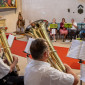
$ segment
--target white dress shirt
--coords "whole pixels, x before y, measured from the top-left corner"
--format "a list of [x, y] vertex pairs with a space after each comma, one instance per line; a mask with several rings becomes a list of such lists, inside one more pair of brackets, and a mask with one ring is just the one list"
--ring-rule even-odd
[[46, 62], [34, 60], [32, 60], [27, 66], [25, 70], [24, 79], [24, 84], [27, 85], [73, 85], [74, 79], [73, 75], [58, 71], [58, 70], [50, 66], [50, 64]]
[[[77, 27], [76, 29], [73, 25], [71, 29], [72, 30], [77, 30]], [[76, 26], [77, 26], [77, 23], [76, 22], [72, 23]]]
[[10, 67], [5, 64], [1, 58], [0, 59], [0, 79], [1, 79], [9, 73], [10, 69]]

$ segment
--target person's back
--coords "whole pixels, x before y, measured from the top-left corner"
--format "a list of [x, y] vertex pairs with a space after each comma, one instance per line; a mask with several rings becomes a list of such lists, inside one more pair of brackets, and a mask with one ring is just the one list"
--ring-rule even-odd
[[61, 72], [54, 68], [50, 66], [50, 64], [46, 62], [34, 60], [31, 60], [33, 61], [29, 63], [26, 68], [24, 78], [25, 85], [57, 85], [55, 84], [60, 85], [72, 85], [72, 84], [74, 81], [74, 77], [70, 74], [68, 74]]
[[[44, 68], [48, 68], [49, 67], [44, 67], [44, 66], [41, 62], [37, 61], [34, 61], [34, 60], [28, 64], [26, 68], [24, 79], [25, 85], [42, 85], [41, 81], [45, 71], [47, 70]], [[29, 71], [29, 69], [30, 69], [30, 70]]]

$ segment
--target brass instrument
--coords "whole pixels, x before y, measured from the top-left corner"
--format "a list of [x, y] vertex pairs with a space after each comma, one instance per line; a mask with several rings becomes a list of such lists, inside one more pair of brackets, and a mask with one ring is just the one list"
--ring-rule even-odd
[[48, 34], [46, 30], [46, 22], [43, 21], [43, 20], [39, 20], [32, 23], [35, 23], [35, 26], [34, 27], [26, 28], [26, 34], [27, 34], [33, 37], [34, 38], [41, 38], [46, 39], [46, 40], [48, 44], [50, 49], [50, 53], [49, 57], [48, 62], [51, 63], [52, 66], [57, 69], [61, 71], [65, 72], [65, 68], [57, 53], [54, 48], [49, 38]]
[[[0, 30], [0, 43], [3, 48], [4, 52], [4, 54], [7, 60], [9, 65], [11, 65], [13, 61], [13, 59], [10, 48], [9, 47], [5, 33], [5, 29], [1, 27]], [[16, 68], [16, 71], [20, 71], [19, 70], [18, 64], [15, 68]]]

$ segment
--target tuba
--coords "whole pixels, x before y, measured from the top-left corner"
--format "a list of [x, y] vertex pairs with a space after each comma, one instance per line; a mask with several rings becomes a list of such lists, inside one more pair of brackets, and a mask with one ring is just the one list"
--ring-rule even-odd
[[51, 66], [59, 70], [60, 71], [61, 71], [65, 72], [65, 68], [57, 53], [54, 48], [51, 42], [47, 32], [46, 30], [47, 24], [48, 22], [43, 20], [39, 20], [34, 22], [32, 22], [36, 25], [34, 26], [28, 26], [25, 31], [26, 35], [28, 35], [34, 38], [41, 38], [45, 39], [47, 43], [49, 46], [50, 51], [49, 58], [47, 61], [51, 64]]
[[[10, 48], [9, 47], [5, 33], [5, 29], [4, 28], [0, 28], [0, 43], [3, 48], [4, 52], [4, 54], [8, 62], [9, 67], [12, 63], [13, 61], [13, 59]], [[15, 68], [15, 71], [19, 71], [19, 69], [18, 64]]]

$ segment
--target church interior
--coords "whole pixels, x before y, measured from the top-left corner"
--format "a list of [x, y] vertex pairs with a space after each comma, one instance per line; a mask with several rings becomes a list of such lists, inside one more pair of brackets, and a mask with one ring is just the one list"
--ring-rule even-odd
[[[85, 85], [85, 55], [84, 48], [85, 45], [83, 44], [81, 48], [83, 49], [83, 54], [80, 54], [84, 57], [80, 57], [77, 52], [77, 49], [74, 49], [75, 47], [78, 48], [79, 46], [80, 45], [76, 42], [80, 42], [84, 43], [85, 40], [85, 13], [84, 15], [85, 9], [85, 0], [0, 0], [0, 46], [1, 48], [0, 57], [3, 57], [5, 52], [6, 52], [5, 48], [7, 48], [12, 54], [12, 56], [14, 56], [18, 57], [18, 64], [20, 71], [19, 69], [18, 73], [20, 76], [24, 76], [26, 66], [32, 59], [31, 53], [26, 52], [30, 49], [28, 45], [29, 44], [28, 42], [30, 38], [34, 38], [32, 39], [38, 38], [42, 38], [46, 40], [50, 46], [49, 46], [51, 50], [50, 51], [54, 52], [56, 51], [56, 56], [58, 56], [62, 63], [66, 63], [67, 64], [71, 67], [73, 72], [77, 75], [79, 79], [79, 83], [76, 85]], [[72, 54], [67, 55], [70, 51], [72, 47], [73, 46]], [[74, 26], [73, 22], [77, 23]], [[69, 57], [69, 55], [72, 55], [72, 57]], [[73, 57], [76, 55], [77, 55], [77, 57]], [[54, 65], [55, 69], [57, 67]], [[53, 56], [55, 56], [55, 52], [54, 54]], [[31, 33], [32, 31], [33, 33], [33, 34]], [[55, 60], [54, 63], [55, 64]], [[7, 44], [4, 44], [5, 43]]]

